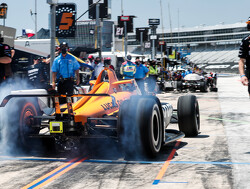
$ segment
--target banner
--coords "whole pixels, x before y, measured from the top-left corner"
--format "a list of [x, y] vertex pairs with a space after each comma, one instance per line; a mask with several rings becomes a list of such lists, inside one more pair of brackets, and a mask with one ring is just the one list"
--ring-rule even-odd
[[0, 26], [0, 30], [1, 38], [2, 36], [4, 40], [3, 43], [7, 44], [11, 47], [14, 47], [14, 42], [16, 33], [16, 29], [14, 28], [4, 26]]

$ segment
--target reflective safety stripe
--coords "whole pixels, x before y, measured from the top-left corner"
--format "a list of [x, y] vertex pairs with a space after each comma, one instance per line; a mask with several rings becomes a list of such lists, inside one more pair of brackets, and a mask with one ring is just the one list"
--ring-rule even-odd
[[156, 65], [154, 69], [153, 66], [149, 66], [149, 74], [155, 75], [159, 72], [158, 71], [157, 67], [158, 68]]

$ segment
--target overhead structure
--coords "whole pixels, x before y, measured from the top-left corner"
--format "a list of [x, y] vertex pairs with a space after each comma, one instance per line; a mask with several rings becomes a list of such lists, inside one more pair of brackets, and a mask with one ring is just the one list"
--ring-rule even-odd
[[152, 44], [151, 47], [152, 47], [151, 56], [152, 59], [155, 59], [156, 51], [156, 42], [158, 39], [158, 37], [156, 33], [157, 26], [160, 25], [160, 19], [150, 19], [149, 18], [148, 23], [151, 29], [151, 33], [150, 37], [151, 43]]
[[123, 16], [118, 16], [118, 22], [117, 31], [121, 31], [123, 32], [119, 32], [124, 36], [125, 40], [124, 41], [125, 53], [125, 58], [127, 55], [127, 44], [128, 38], [127, 33], [133, 33], [133, 18], [135, 18], [135, 16], [127, 16], [121, 15]]

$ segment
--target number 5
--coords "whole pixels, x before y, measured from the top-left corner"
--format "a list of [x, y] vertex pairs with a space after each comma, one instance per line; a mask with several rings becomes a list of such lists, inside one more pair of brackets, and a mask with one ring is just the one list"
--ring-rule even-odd
[[61, 30], [68, 30], [72, 25], [73, 24], [72, 13], [63, 13], [62, 16], [59, 28]]

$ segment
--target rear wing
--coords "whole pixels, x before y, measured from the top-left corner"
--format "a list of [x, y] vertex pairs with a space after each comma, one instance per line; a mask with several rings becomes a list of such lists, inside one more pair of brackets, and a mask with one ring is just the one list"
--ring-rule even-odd
[[34, 97], [75, 97], [92, 96], [101, 96], [105, 97], [105, 96], [107, 97], [111, 95], [108, 94], [101, 93], [99, 94], [75, 94], [71, 95], [55, 94], [11, 94], [5, 97], [2, 101], [0, 105], [0, 107], [5, 107], [5, 106], [9, 101], [11, 98], [15, 98], [22, 97], [20, 98], [27, 97], [31, 97], [29, 98]]

